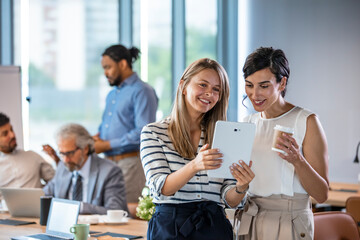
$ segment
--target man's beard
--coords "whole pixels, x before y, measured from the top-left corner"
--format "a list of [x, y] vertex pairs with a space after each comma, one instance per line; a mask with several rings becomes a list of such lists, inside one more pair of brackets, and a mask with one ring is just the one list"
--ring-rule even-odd
[[81, 167], [84, 162], [84, 158], [85, 157], [81, 156], [81, 162], [80, 160], [79, 164], [74, 163], [72, 162], [64, 163], [64, 164], [69, 171], [72, 172], [78, 170], [80, 170]]
[[[16, 138], [12, 138], [14, 139], [11, 139], [8, 146], [0, 146], [0, 151], [6, 153], [12, 153], [15, 149], [17, 146]], [[15, 142], [14, 144], [10, 144], [14, 141]]]
[[123, 81], [122, 80], [121, 76], [118, 76], [113, 82], [109, 81], [110, 86], [116, 86], [121, 85], [119, 84]]

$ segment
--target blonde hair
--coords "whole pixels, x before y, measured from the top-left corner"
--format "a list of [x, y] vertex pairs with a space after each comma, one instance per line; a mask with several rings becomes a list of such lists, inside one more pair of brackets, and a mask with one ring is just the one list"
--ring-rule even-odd
[[219, 120], [226, 120], [226, 115], [229, 97], [229, 83], [227, 74], [224, 68], [219, 63], [214, 60], [206, 58], [202, 58], [189, 65], [185, 70], [181, 78], [184, 82], [178, 86], [175, 101], [172, 109], [168, 131], [170, 138], [171, 139], [175, 149], [181, 156], [191, 159], [196, 156], [191, 143], [190, 130], [189, 124], [186, 119], [188, 115], [185, 102], [185, 97], [183, 92], [193, 77], [205, 69], [211, 69], [217, 72], [220, 80], [220, 88], [219, 99], [213, 108], [204, 114], [201, 123], [202, 128], [205, 130], [205, 143], [211, 144], [213, 138], [215, 123]]

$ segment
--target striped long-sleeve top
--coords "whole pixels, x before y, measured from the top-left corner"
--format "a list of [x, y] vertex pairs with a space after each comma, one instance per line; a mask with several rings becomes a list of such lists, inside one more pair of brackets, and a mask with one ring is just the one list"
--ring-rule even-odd
[[[206, 170], [200, 171], [186, 184], [172, 196], [165, 196], [161, 194], [161, 190], [168, 175], [178, 170], [187, 164], [191, 159], [184, 158], [177, 152], [175, 150], [171, 140], [168, 135], [169, 117], [159, 122], [150, 124], [144, 127], [141, 134], [141, 142], [140, 151], [142, 163], [145, 173], [146, 178], [154, 203], [171, 203], [176, 204], [181, 203], [201, 201], [213, 201], [222, 204], [226, 204], [225, 197], [227, 191], [234, 187], [236, 183], [234, 179], [209, 178]], [[204, 144], [204, 132], [202, 132], [198, 148], [198, 152]]]

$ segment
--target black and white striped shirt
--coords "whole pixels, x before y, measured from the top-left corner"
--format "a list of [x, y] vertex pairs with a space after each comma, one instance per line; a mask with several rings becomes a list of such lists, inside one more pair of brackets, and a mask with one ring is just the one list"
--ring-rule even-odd
[[[141, 138], [140, 154], [146, 178], [154, 203], [181, 203], [210, 200], [219, 203], [226, 203], [225, 199], [225, 195], [227, 191], [235, 186], [236, 182], [234, 179], [209, 178], [206, 170], [200, 171], [185, 185], [172, 196], [165, 196], [161, 194], [161, 190], [168, 175], [178, 170], [187, 164], [192, 159], [183, 158], [174, 148], [167, 131], [169, 124], [169, 117], [159, 122], [149, 124], [142, 129]], [[198, 148], [198, 151], [204, 144], [204, 132], [202, 132]]]

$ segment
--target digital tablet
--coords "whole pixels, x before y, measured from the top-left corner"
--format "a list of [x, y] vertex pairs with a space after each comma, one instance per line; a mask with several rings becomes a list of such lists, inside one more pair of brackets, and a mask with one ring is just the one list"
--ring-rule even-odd
[[254, 140], [256, 127], [254, 123], [241, 122], [237, 122], [217, 121], [215, 128], [213, 141], [212, 148], [218, 148], [223, 155], [223, 162], [220, 168], [213, 170], [208, 170], [208, 176], [216, 178], [233, 178], [229, 168], [234, 162], [238, 163], [239, 160], [243, 160], [245, 163], [249, 164]]

